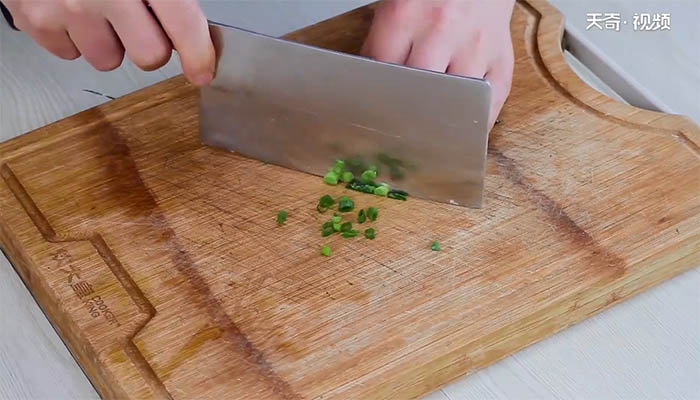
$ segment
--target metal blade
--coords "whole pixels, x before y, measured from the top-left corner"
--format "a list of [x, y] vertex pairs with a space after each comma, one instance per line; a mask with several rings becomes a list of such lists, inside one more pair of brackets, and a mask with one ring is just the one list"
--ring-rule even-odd
[[218, 58], [216, 78], [201, 92], [200, 137], [204, 144], [225, 148], [263, 161], [323, 176], [336, 159], [348, 160], [358, 171], [370, 163], [379, 166], [379, 181], [384, 181], [417, 197], [471, 207], [481, 207], [488, 136], [488, 113], [490, 101], [490, 84], [485, 80], [454, 76], [385, 63], [287, 41], [210, 22]]

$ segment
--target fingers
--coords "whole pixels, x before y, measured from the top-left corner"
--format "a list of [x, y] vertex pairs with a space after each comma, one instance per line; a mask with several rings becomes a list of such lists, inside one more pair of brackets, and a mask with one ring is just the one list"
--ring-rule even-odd
[[493, 127], [498, 116], [510, 92], [513, 72], [513, 55], [511, 46], [511, 52], [507, 54], [497, 62], [492, 65], [485, 77], [491, 83], [492, 91], [491, 105], [489, 115], [489, 130]]
[[97, 18], [82, 16], [75, 16], [69, 27], [69, 36], [87, 61], [97, 69], [101, 71], [107, 71], [112, 70], [121, 65], [124, 55], [124, 48], [116, 34], [107, 20], [101, 18]]
[[150, 4], [168, 36], [172, 42], [180, 57], [183, 70], [186, 77], [195, 85], [202, 86], [210, 82], [214, 75], [215, 63], [215, 52], [211, 38], [207, 21], [203, 13], [195, 0], [151, 0]]
[[488, 62], [482, 54], [467, 50], [458, 55], [450, 64], [446, 72], [453, 75], [458, 75], [467, 77], [482, 78], [486, 75], [488, 68]]
[[433, 38], [423, 41], [414, 42], [413, 46], [406, 62], [406, 66], [439, 72], [445, 72], [448, 68], [452, 54], [452, 51], [448, 42], [439, 38]]
[[73, 43], [67, 33], [61, 20], [65, 14], [61, 9], [54, 4], [50, 3], [44, 4], [40, 7], [29, 7], [25, 4], [17, 0], [10, 0], [5, 3], [10, 12], [13, 16], [16, 27], [31, 36], [38, 44], [57, 56], [64, 59], [75, 59], [80, 56], [80, 52]]
[[376, 20], [372, 25], [360, 53], [361, 55], [372, 58], [379, 61], [397, 64], [404, 64], [408, 57], [411, 47], [412, 38], [409, 31], [399, 26], [391, 21], [381, 21], [381, 19], [386, 19], [385, 14], [378, 13]]
[[139, 68], [147, 71], [156, 69], [167, 63], [171, 56], [172, 48], [170, 41], [154, 17], [148, 10], [141, 0], [123, 0], [109, 2], [109, 7], [105, 11], [105, 15], [110, 22], [114, 30], [120, 38], [127, 55]]
[[68, 34], [65, 30], [51, 31], [31, 28], [27, 30], [20, 28], [22, 30], [31, 35], [38, 44], [53, 54], [63, 59], [72, 60], [80, 57], [81, 53], [74, 44]]

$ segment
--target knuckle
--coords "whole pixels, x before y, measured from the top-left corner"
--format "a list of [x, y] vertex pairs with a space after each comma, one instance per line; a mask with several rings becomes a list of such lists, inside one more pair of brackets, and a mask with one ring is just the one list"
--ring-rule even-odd
[[41, 32], [49, 32], [55, 30], [55, 17], [53, 13], [43, 7], [35, 7], [25, 13], [25, 18], [27, 23], [34, 29]]
[[444, 30], [451, 26], [453, 21], [453, 14], [449, 8], [445, 6], [435, 6], [430, 10], [429, 17], [430, 22], [435, 29], [440, 30]]
[[381, 18], [390, 20], [395, 21], [405, 21], [412, 13], [412, 7], [411, 2], [404, 0], [392, 0], [390, 1], [385, 1], [382, 5], [377, 11], [377, 15]]
[[64, 0], [64, 4], [66, 8], [71, 14], [76, 15], [83, 15], [87, 13], [87, 6], [84, 0]]
[[470, 46], [474, 49], [481, 49], [484, 44], [484, 35], [483, 31], [479, 30], [476, 30], [471, 33], [469, 40]]

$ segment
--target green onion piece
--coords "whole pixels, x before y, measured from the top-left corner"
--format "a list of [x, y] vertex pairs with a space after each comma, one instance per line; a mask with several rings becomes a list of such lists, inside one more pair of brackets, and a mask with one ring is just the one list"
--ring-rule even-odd
[[322, 230], [330, 227], [332, 228], [333, 223], [332, 221], [328, 221], [324, 223], [321, 227]]
[[340, 212], [348, 212], [353, 210], [354, 208], [354, 201], [347, 196], [341, 196], [338, 200], [339, 207], [338, 208]]
[[364, 182], [372, 182], [377, 176], [377, 172], [373, 170], [365, 170], [361, 175], [361, 180]]
[[321, 249], [321, 253], [323, 256], [330, 257], [331, 253], [331, 250], [329, 246], [324, 245]]
[[281, 225], [282, 224], [286, 221], [288, 215], [286, 210], [280, 210], [277, 214], [277, 223]]
[[366, 221], [366, 217], [365, 210], [363, 209], [361, 209], [358, 214], [358, 223], [363, 223]]
[[435, 251], [439, 251], [441, 250], [440, 243], [439, 245], [438, 241], [433, 241], [431, 247], [432, 250]]
[[373, 194], [374, 190], [377, 186], [376, 184], [369, 182], [363, 182], [359, 180], [355, 179], [346, 186], [346, 188], [364, 193]]
[[339, 223], [333, 223], [332, 228], [333, 226], [334, 231], [339, 232], [341, 229], [341, 224]]
[[332, 168], [332, 171], [336, 173], [336, 175], [341, 176], [345, 169], [345, 162], [342, 160], [336, 160]]
[[341, 180], [346, 183], [349, 183], [353, 181], [354, 179], [354, 175], [353, 173], [349, 171], [344, 171], [341, 176]]
[[357, 230], [352, 230], [344, 232], [343, 233], [342, 231], [341, 236], [345, 238], [349, 238], [356, 237], [359, 233], [359, 231]]
[[323, 208], [327, 209], [331, 207], [335, 204], [335, 201], [332, 196], [331, 196], [327, 194], [327, 195], [322, 196], [319, 200], [319, 206]]
[[390, 190], [387, 186], [380, 186], [374, 189], [374, 194], [380, 196], [384, 196], [385, 198], [388, 194]]
[[324, 228], [322, 231], [322, 236], [325, 237], [332, 235], [335, 231], [332, 225], [328, 227], [324, 227]]
[[342, 220], [342, 216], [338, 215], [335, 215], [335, 216], [331, 218], [331, 223], [336, 224], [336, 223], [340, 223]]
[[376, 236], [376, 232], [374, 228], [369, 228], [365, 230], [364, 234], [366, 238], [371, 240], [375, 239]]
[[329, 171], [324, 177], [323, 179], [325, 183], [329, 184], [334, 186], [338, 184], [338, 174], [337, 174], [333, 171]]
[[367, 210], [367, 218], [371, 221], [376, 221], [376, 220], [378, 216], [378, 212], [377, 208], [373, 207], [369, 207]]
[[409, 195], [405, 192], [400, 190], [397, 190], [393, 189], [395, 190], [390, 190], [387, 195], [387, 197], [398, 200], [406, 201], [408, 196]]
[[347, 232], [352, 230], [352, 223], [348, 221], [349, 222], [344, 222], [341, 226], [340, 231], [343, 232]]

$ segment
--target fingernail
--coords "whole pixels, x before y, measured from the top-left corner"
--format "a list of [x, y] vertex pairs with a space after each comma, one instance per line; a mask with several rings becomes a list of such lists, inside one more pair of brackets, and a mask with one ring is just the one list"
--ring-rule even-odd
[[213, 73], [211, 72], [206, 72], [195, 76], [192, 81], [193, 84], [200, 87], [207, 85], [213, 78]]

